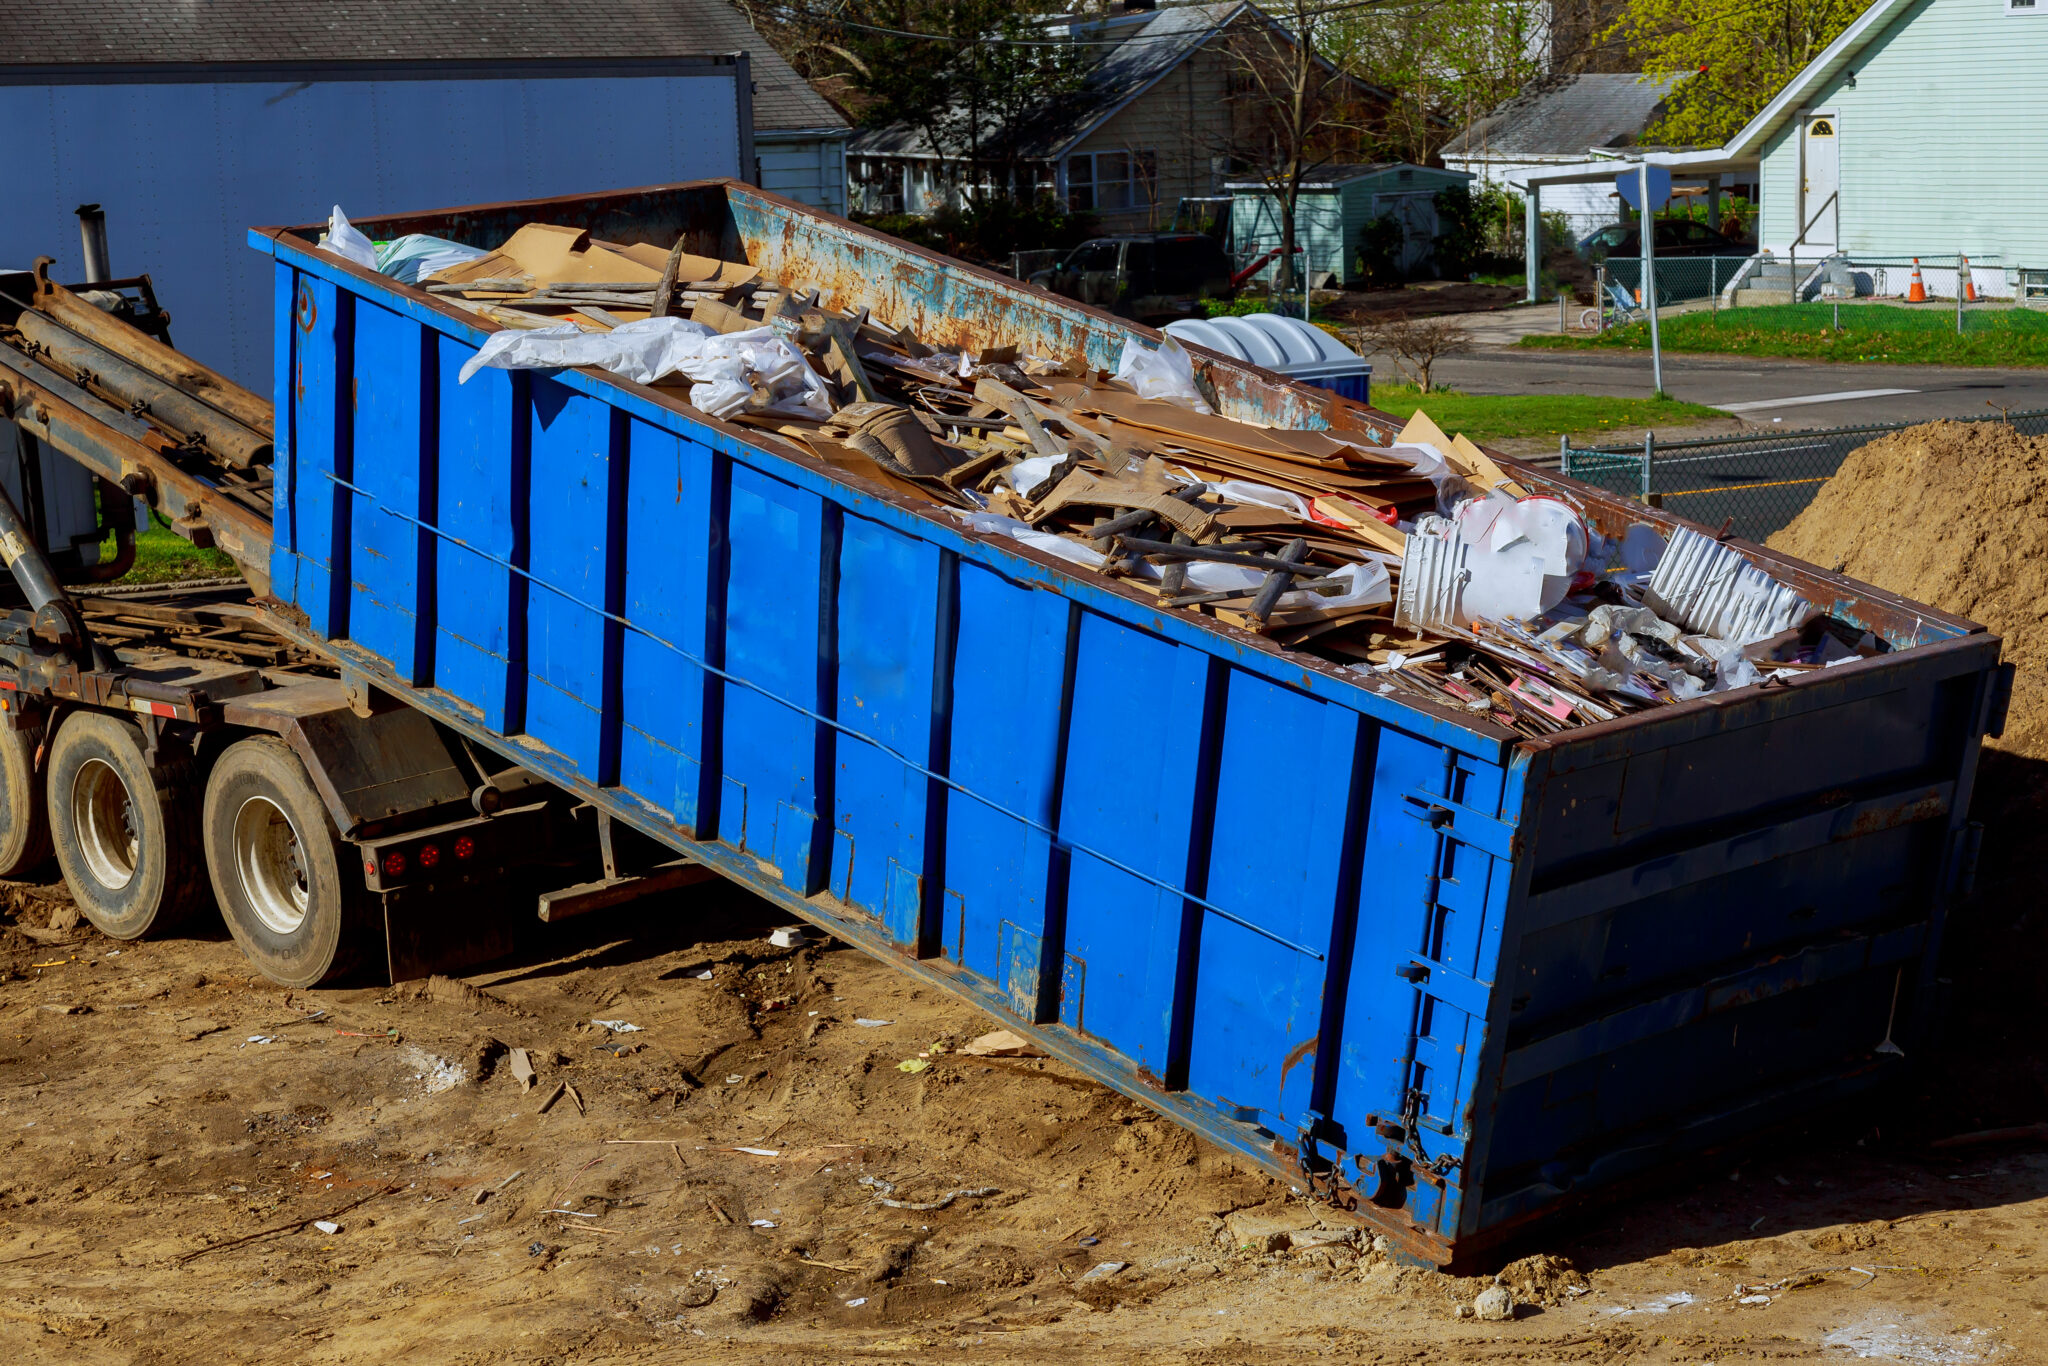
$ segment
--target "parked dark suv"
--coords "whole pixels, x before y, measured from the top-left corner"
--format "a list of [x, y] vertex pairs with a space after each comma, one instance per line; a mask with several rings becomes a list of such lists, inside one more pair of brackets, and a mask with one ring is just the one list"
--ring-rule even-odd
[[[1655, 255], [1662, 257], [1747, 256], [1755, 251], [1754, 242], [1745, 238], [1729, 238], [1702, 223], [1689, 220], [1661, 220], [1656, 223], [1654, 242]], [[1597, 264], [1611, 256], [1631, 258], [1641, 257], [1640, 225], [1632, 220], [1608, 225], [1582, 238], [1577, 253], [1589, 262]]]
[[1221, 245], [1211, 236], [1193, 233], [1106, 236], [1082, 243], [1055, 267], [1030, 275], [1030, 281], [1067, 297], [1141, 321], [1195, 315], [1201, 298], [1227, 297], [1233, 292], [1231, 264]]

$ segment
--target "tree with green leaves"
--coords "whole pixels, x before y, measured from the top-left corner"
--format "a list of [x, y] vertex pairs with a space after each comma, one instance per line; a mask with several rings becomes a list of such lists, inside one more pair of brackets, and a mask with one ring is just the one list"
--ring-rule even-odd
[[1080, 66], [1037, 19], [1042, 7], [1027, 0], [815, 0], [798, 6], [770, 0], [740, 0], [750, 21], [807, 80], [838, 82], [849, 88], [860, 121], [871, 127], [904, 125], [918, 132], [940, 158], [987, 173], [1000, 193], [1009, 187], [1017, 162], [1017, 138], [1081, 82]]
[[1734, 135], [1867, 7], [1869, 0], [1629, 0], [1621, 16], [1601, 37], [1624, 42], [1638, 55], [1645, 76], [1682, 78], [1665, 102], [1667, 113], [1646, 132], [1646, 140], [1673, 145], [1720, 145]]
[[1344, 53], [1354, 75], [1394, 95], [1383, 126], [1383, 148], [1388, 157], [1424, 165], [1460, 130], [1521, 92], [1542, 75], [1549, 9], [1531, 0], [1432, 0], [1425, 4], [1361, 5], [1333, 16], [1334, 47]]

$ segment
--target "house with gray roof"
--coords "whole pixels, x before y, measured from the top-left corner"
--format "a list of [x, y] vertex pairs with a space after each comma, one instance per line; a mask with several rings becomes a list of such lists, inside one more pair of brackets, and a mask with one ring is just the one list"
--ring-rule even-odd
[[[363, 0], [342, 4], [316, 0], [97, 0], [89, 5], [31, 3], [0, 5], [0, 66], [104, 68], [393, 61], [512, 62], [547, 60], [637, 60], [745, 52], [750, 58], [755, 181], [763, 187], [836, 213], [845, 213], [844, 148], [852, 129], [834, 107], [807, 84], [726, 0]], [[603, 109], [562, 111], [602, 126]]]
[[[1078, 59], [1091, 62], [1077, 89], [1021, 121], [987, 160], [1002, 163], [1017, 180], [1004, 188], [1021, 196], [1050, 192], [1074, 210], [1095, 214], [1105, 231], [1134, 231], [1170, 225], [1181, 198], [1217, 195], [1237, 171], [1231, 152], [1242, 140], [1249, 106], [1242, 61], [1226, 44], [1235, 27], [1252, 23], [1285, 34], [1265, 12], [1243, 0], [1154, 7], [1150, 0], [1130, 0], [1106, 16], [1049, 20], [1048, 28], [1072, 39]], [[928, 212], [952, 196], [993, 186], [991, 165], [972, 167], [935, 147], [919, 129], [897, 125], [861, 130], [848, 147], [855, 209], [873, 212]], [[1366, 108], [1384, 108], [1391, 97], [1374, 87], [1351, 80], [1346, 86]]]
[[[1636, 73], [1588, 73], [1560, 78], [1518, 97], [1479, 119], [1440, 150], [1445, 167], [1473, 175], [1475, 187], [1495, 184], [1525, 195], [1529, 174], [1558, 166], [1577, 164], [1637, 147], [1645, 128], [1663, 114], [1663, 102], [1678, 78], [1646, 78]], [[1575, 236], [1582, 236], [1617, 220], [1622, 214], [1613, 184], [1588, 184], [1544, 192], [1544, 210], [1565, 214]]]

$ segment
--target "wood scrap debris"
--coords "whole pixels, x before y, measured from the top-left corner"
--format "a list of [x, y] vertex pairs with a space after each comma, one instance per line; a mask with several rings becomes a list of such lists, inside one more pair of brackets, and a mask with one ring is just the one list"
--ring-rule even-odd
[[1534, 738], [1715, 691], [1793, 674], [1884, 646], [1782, 593], [1768, 630], [1726, 632], [1727, 604], [1693, 621], [1657, 596], [1665, 536], [1646, 522], [1603, 537], [1580, 510], [1533, 489], [1465, 436], [1447, 434], [1420, 412], [1386, 445], [1343, 431], [1281, 430], [1150, 397], [1080, 362], [1028, 356], [1012, 345], [947, 351], [856, 309], [836, 308], [809, 282], [765, 279], [754, 266], [690, 254], [685, 244], [607, 244], [574, 229], [529, 223], [498, 249], [425, 280], [428, 292], [512, 327], [572, 325], [597, 332], [645, 318], [689, 317], [697, 343], [785, 340], [808, 368], [805, 393], [831, 400], [797, 405], [788, 386], [750, 375], [751, 397], [728, 387], [716, 408], [699, 382], [686, 401], [789, 442], [845, 476], [951, 510], [975, 533], [1006, 536], [1157, 598], [1161, 610], [1205, 617], [1353, 669], [1370, 689]]

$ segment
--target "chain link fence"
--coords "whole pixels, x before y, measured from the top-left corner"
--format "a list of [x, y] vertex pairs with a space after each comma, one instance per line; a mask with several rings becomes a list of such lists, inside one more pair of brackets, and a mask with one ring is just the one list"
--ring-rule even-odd
[[[1852, 451], [1883, 436], [1922, 422], [1897, 423], [1660, 442], [1650, 432], [1640, 446], [1577, 448], [1561, 440], [1559, 461], [1564, 475], [1627, 497], [1657, 505], [1711, 531], [1727, 525], [1734, 536], [1759, 543], [1794, 520]], [[1953, 420], [2006, 422], [2026, 436], [2048, 435], [2048, 409]]]
[[[1659, 307], [1716, 297], [1733, 281], [1750, 258], [1744, 255], [1732, 256], [1658, 257], [1655, 263], [1654, 277]], [[1606, 279], [1621, 285], [1638, 304], [1644, 302], [1641, 295], [1642, 264], [1640, 257], [1610, 256], [1603, 263]]]

